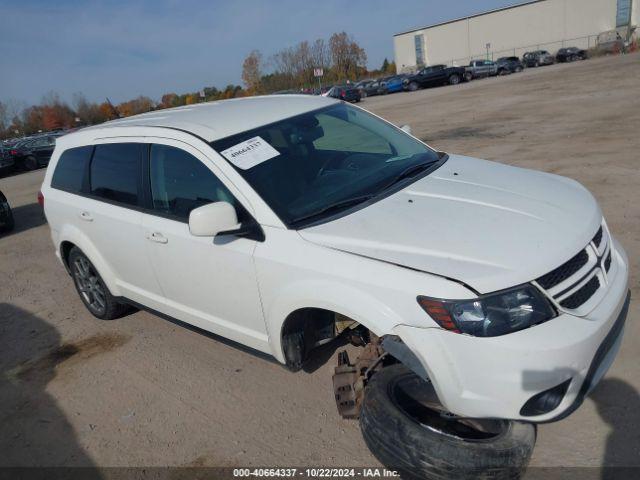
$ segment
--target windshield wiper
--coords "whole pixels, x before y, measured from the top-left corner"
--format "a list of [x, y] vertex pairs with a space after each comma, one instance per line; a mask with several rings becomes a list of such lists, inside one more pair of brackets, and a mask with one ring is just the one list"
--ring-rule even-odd
[[381, 190], [382, 191], [386, 190], [400, 182], [405, 179], [413, 177], [433, 166], [437, 161], [430, 161], [413, 165], [407, 168], [402, 171], [390, 182], [384, 186]]
[[328, 205], [317, 211], [307, 215], [296, 218], [289, 223], [295, 224], [318, 217], [325, 216], [329, 214], [338, 212], [367, 201], [375, 196], [371, 194], [348, 198]]

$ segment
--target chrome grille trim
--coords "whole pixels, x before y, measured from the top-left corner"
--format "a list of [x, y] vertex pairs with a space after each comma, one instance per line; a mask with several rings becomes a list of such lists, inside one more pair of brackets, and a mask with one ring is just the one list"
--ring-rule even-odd
[[608, 282], [607, 275], [611, 267], [611, 239], [605, 226], [601, 225], [588, 245], [568, 261], [550, 272], [536, 279], [534, 283], [544, 290], [547, 294], [561, 310], [570, 311], [579, 313], [582, 306], [588, 303], [591, 298], [597, 295], [599, 291], [605, 288]]

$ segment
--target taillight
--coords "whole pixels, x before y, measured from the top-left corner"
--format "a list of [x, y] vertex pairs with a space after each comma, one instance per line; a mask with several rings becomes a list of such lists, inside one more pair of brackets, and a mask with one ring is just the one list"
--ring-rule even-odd
[[18, 153], [18, 151], [14, 149], [15, 150], [10, 150], [10, 154], [13, 155], [17, 155]]
[[44, 196], [41, 191], [39, 191], [37, 196], [37, 200], [39, 204], [43, 209], [44, 207]]
[[346, 95], [346, 92], [345, 91], [341, 91], [340, 95], [343, 99]]

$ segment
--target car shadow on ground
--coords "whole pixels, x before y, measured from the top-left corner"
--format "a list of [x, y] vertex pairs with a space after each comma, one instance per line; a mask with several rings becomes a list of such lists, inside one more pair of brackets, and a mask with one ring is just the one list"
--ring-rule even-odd
[[595, 404], [598, 412], [601, 417], [609, 426], [611, 430], [607, 437], [601, 475], [601, 479], [625, 479], [637, 478], [640, 474], [640, 415], [640, 395], [636, 389], [622, 379], [616, 378], [604, 378], [589, 397]]
[[31, 203], [33, 204], [24, 205], [12, 208], [12, 211], [15, 223], [14, 229], [9, 232], [0, 234], [0, 237], [4, 237], [17, 234], [42, 225], [46, 223], [46, 219], [44, 215], [42, 207], [37, 203]]
[[[54, 398], [46, 392], [47, 385], [55, 378], [57, 367], [78, 352], [72, 345], [62, 344], [60, 335], [55, 328], [42, 319], [22, 309], [7, 303], [0, 303], [0, 432], [0, 478], [79, 478], [100, 478], [100, 474], [91, 459], [79, 444], [73, 428]], [[37, 469], [24, 470], [19, 467], [42, 467]], [[62, 468], [51, 467], [74, 467], [74, 471]]]

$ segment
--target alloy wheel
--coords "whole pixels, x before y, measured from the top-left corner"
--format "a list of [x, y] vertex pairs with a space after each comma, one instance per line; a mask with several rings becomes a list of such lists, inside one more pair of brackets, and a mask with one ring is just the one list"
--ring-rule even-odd
[[91, 263], [84, 257], [78, 257], [74, 262], [74, 278], [79, 292], [84, 302], [91, 311], [97, 315], [104, 315], [106, 311], [106, 299], [105, 288], [100, 278]]

